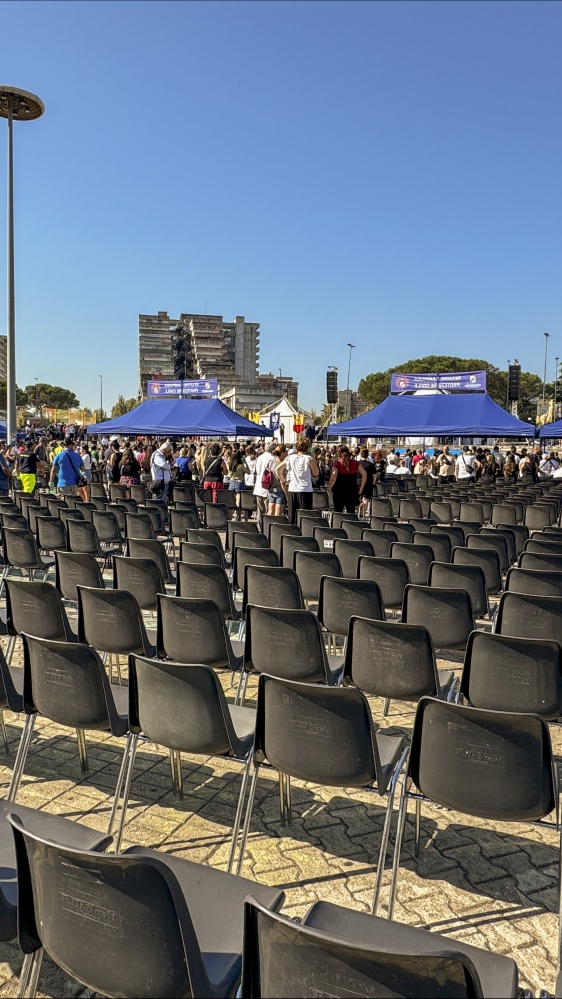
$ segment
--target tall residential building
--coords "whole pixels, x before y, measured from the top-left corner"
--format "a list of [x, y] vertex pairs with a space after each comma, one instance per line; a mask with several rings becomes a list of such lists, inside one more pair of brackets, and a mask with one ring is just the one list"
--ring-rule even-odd
[[259, 342], [259, 323], [247, 323], [243, 316], [237, 316], [233, 322], [225, 322], [222, 316], [189, 314], [181, 314], [178, 319], [171, 319], [165, 311], [155, 315], [139, 315], [139, 395], [144, 398], [147, 393], [147, 382], [154, 379], [194, 378], [218, 378], [220, 393], [236, 386], [256, 384], [258, 376]]

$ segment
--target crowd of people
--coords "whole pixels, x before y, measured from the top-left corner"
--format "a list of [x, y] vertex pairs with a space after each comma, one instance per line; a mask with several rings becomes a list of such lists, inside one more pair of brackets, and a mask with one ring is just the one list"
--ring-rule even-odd
[[63, 439], [55, 437], [52, 430], [32, 432], [24, 441], [10, 447], [0, 444], [0, 493], [8, 491], [13, 478], [24, 492], [33, 493], [37, 486], [46, 486], [60, 495], [76, 494], [88, 502], [93, 472], [97, 470], [108, 483], [118, 483], [127, 487], [145, 483], [148, 493], [166, 503], [174, 483], [192, 481], [210, 493], [213, 502], [219, 502], [222, 490], [234, 492], [234, 516], [241, 517], [241, 493], [249, 490], [255, 497], [259, 514], [286, 515], [295, 523], [297, 510], [311, 508], [313, 490], [324, 487], [331, 495], [335, 511], [368, 513], [375, 487], [391, 476], [424, 476], [441, 483], [458, 479], [466, 482], [503, 480], [510, 485], [520, 479], [531, 481], [562, 476], [562, 462], [557, 451], [544, 452], [538, 444], [531, 449], [465, 446], [455, 455], [447, 444], [430, 452], [413, 448], [386, 450], [364, 446], [320, 445], [303, 433], [292, 446], [279, 441], [249, 440], [244, 443], [164, 441], [150, 439], [92, 438], [71, 427]]

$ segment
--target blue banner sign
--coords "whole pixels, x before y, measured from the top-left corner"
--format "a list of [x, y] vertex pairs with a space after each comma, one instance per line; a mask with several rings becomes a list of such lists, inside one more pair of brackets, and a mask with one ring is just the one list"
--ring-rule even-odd
[[411, 392], [420, 390], [461, 391], [486, 391], [486, 371], [475, 371], [473, 372], [463, 372], [432, 374], [420, 374], [416, 373], [408, 374], [396, 373], [391, 375], [391, 393]]
[[270, 413], [270, 430], [278, 430], [280, 423], [280, 414], [277, 410]]
[[218, 393], [218, 379], [212, 379], [184, 380], [169, 380], [171, 381], [158, 380], [148, 381], [147, 390], [148, 397], [184, 397], [188, 396], [217, 397]]

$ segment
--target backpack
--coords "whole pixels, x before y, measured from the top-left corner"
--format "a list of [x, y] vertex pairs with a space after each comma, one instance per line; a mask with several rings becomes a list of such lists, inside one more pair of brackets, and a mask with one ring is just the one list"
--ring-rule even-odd
[[273, 474], [270, 467], [266, 467], [262, 475], [261, 482], [261, 487], [269, 491], [271, 488], [273, 481]]

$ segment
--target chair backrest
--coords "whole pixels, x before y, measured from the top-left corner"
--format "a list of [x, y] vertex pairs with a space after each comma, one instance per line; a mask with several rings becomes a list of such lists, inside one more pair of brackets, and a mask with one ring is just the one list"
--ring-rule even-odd
[[418, 586], [410, 584], [405, 590], [402, 617], [403, 623], [422, 624], [429, 630], [435, 649], [464, 648], [470, 634], [475, 626], [470, 596], [465, 589], [453, 589], [428, 586]]
[[554, 570], [537, 570], [512, 567], [507, 574], [505, 585], [505, 590], [520, 593], [562, 597], [562, 572]]
[[50, 516], [37, 516], [36, 521], [36, 528], [37, 542], [40, 549], [47, 551], [66, 550], [68, 546], [67, 532], [64, 523], [58, 517]]
[[77, 728], [118, 731], [118, 718], [108, 679], [100, 659], [93, 649], [80, 643], [45, 639], [24, 634], [24, 706], [27, 713], [37, 713], [60, 725]]
[[430, 505], [430, 513], [435, 519], [438, 524], [450, 525], [453, 518], [452, 508], [450, 503], [441, 501], [433, 500]]
[[391, 558], [396, 558], [405, 562], [408, 566], [411, 582], [420, 585], [426, 585], [429, 577], [429, 567], [434, 558], [433, 550], [429, 546], [420, 544], [396, 542], [391, 545]]
[[140, 558], [151, 558], [158, 566], [164, 582], [168, 583], [172, 581], [172, 576], [168, 557], [163, 543], [156, 539], [138, 539], [128, 538], [126, 545], [126, 554], [131, 557]]
[[476, 631], [471, 634], [467, 647], [459, 691], [465, 700], [473, 706], [493, 710], [520, 712], [533, 712], [548, 720], [557, 720], [562, 714], [562, 649], [556, 641], [542, 639], [518, 638]]
[[234, 552], [237, 546], [248, 548], [270, 548], [266, 535], [261, 533], [254, 533], [248, 534], [245, 532], [234, 531], [232, 535], [232, 546], [231, 551]]
[[365, 556], [373, 556], [375, 552], [370, 542], [366, 540], [360, 540], [356, 541], [348, 540], [336, 539], [334, 543], [334, 553], [339, 560], [341, 567], [343, 576], [349, 578], [358, 578], [358, 565], [360, 557]]
[[294, 569], [294, 555], [296, 551], [311, 551], [316, 552], [320, 551], [318, 543], [314, 538], [292, 535], [283, 534], [281, 537], [281, 553], [280, 564]]
[[496, 528], [504, 533], [509, 532], [513, 539], [515, 547], [515, 551], [516, 557], [519, 557], [521, 553], [524, 549], [525, 543], [529, 536], [528, 528], [521, 524], [503, 524], [499, 523]]
[[562, 646], [562, 597], [510, 592], [504, 592], [501, 597], [496, 618], [496, 633], [517, 637], [538, 638], [558, 641]]
[[349, 540], [360, 541], [362, 538], [363, 531], [370, 526], [368, 521], [356, 519], [352, 521], [348, 520], [343, 521], [342, 526], [345, 531], [346, 535]]
[[318, 621], [331, 634], [347, 636], [350, 621], [353, 615], [378, 620], [386, 620], [382, 595], [377, 583], [371, 580], [354, 578], [338, 578], [326, 576], [321, 580], [318, 607]]
[[[507, 546], [507, 556], [508, 564], [511, 565], [516, 561], [518, 554], [515, 536], [515, 532], [509, 528], [504, 526], [495, 528], [487, 527], [480, 528], [479, 535], [486, 538], [490, 538], [494, 539], [499, 537], [504, 538]], [[498, 549], [500, 556], [500, 563], [503, 556], [501, 551]]]
[[109, 493], [111, 501], [118, 501], [126, 496], [127, 487], [125, 485], [118, 483], [109, 483]]
[[468, 536], [472, 534], [478, 534], [479, 531], [482, 525], [478, 522], [473, 522], [463, 521], [455, 519], [452, 526], [461, 531], [465, 540], [461, 544], [465, 544]]
[[379, 587], [384, 607], [391, 609], [402, 607], [404, 591], [410, 580], [410, 575], [407, 563], [403, 560], [397, 558], [363, 557], [359, 561], [359, 578], [376, 582]]
[[439, 686], [431, 636], [424, 626], [391, 621], [378, 621], [354, 615], [350, 621], [346, 648], [344, 672], [344, 683], [351, 683], [367, 694], [384, 698], [416, 700], [423, 695], [439, 695]]
[[329, 786], [350, 787], [368, 786], [376, 780], [379, 787], [384, 787], [384, 779], [378, 755], [370, 709], [365, 695], [355, 687], [332, 687], [276, 678], [261, 673], [258, 683], [258, 690], [254, 758], [258, 763], [266, 760], [278, 770], [295, 778]]
[[282, 525], [286, 526], [289, 522], [285, 515], [278, 516], [266, 514], [262, 516], [261, 527], [262, 532], [265, 533], [269, 541], [269, 529], [272, 524]]
[[379, 517], [384, 518], [393, 516], [393, 510], [389, 499], [373, 497], [371, 501], [371, 515], [374, 517]]
[[504, 574], [508, 571], [510, 564], [507, 542], [505, 537], [497, 532], [493, 532], [493, 534], [487, 535], [479, 534], [469, 535], [466, 540], [466, 545], [467, 549], [486, 550], [495, 550], [498, 554], [500, 565], [500, 571]]
[[72, 635], [59, 592], [53, 584], [44, 581], [26, 580], [7, 577], [5, 581], [6, 591], [6, 624], [9, 635], [20, 635], [25, 632], [41, 638], [65, 641], [71, 640]]
[[427, 532], [415, 532], [412, 541], [413, 544], [428, 546], [433, 551], [433, 560], [441, 562], [450, 562], [452, 548], [450, 539], [447, 535], [429, 531]]
[[401, 520], [409, 521], [412, 518], [422, 518], [422, 511], [421, 506], [418, 500], [412, 497], [410, 498], [401, 499], [399, 503], [399, 511], [398, 515]]
[[114, 512], [107, 510], [103, 512], [93, 510], [91, 522], [97, 533], [100, 542], [111, 543], [121, 543], [122, 540], [118, 522]]
[[152, 742], [182, 752], [198, 754], [227, 754], [236, 740], [222, 687], [212, 668], [205, 665], [167, 662], [131, 655], [129, 659], [129, 715], [131, 731], [140, 732]]
[[4, 559], [7, 565], [23, 568], [36, 568], [40, 565], [37, 545], [34, 537], [29, 528], [8, 528], [2, 527], [2, 533], [4, 552]]
[[345, 528], [346, 522], [357, 522], [359, 519], [357, 514], [355, 513], [340, 512], [334, 511], [331, 516], [331, 527], [336, 529], [341, 527]]
[[[358, 996], [414, 996], [438, 999], [473, 999], [484, 994], [476, 966], [467, 954], [455, 950], [454, 941], [446, 941], [427, 931], [390, 923], [364, 913], [353, 912], [353, 929], [346, 937], [335, 935], [332, 929], [335, 912], [345, 917], [346, 911], [330, 903], [316, 902], [313, 910], [314, 926], [298, 923], [263, 906], [250, 895], [245, 900], [244, 945], [242, 999], [255, 999], [283, 995], [330, 996], [337, 995]], [[407, 940], [402, 941], [401, 931], [407, 931]], [[279, 954], [285, 955], [282, 963], [276, 958]], [[323, 929], [324, 918], [330, 930]], [[381, 933], [387, 930], [382, 944]]]
[[269, 607], [291, 609], [304, 609], [303, 598], [299, 581], [295, 571], [286, 567], [275, 567], [247, 564], [244, 571], [242, 611], [244, 615], [248, 604]]
[[157, 536], [163, 532], [165, 523], [165, 510], [166, 508], [161, 505], [146, 505], [137, 506], [136, 512], [144, 514], [150, 517], [155, 534]]
[[223, 557], [219, 548], [213, 543], [199, 543], [187, 541], [180, 541], [180, 561], [192, 564], [212, 564], [223, 567], [224, 563]]
[[489, 613], [489, 605], [484, 572], [480, 566], [472, 565], [460, 565], [447, 563], [433, 562], [430, 568], [429, 586], [441, 588], [463, 589], [467, 591], [471, 600], [473, 613], [475, 618], [483, 617]]
[[139, 605], [133, 594], [123, 590], [92, 588], [79, 585], [77, 589], [78, 595], [78, 631], [79, 641], [86, 643], [98, 651], [114, 654], [127, 654], [133, 652], [145, 655], [149, 653], [150, 649]]
[[525, 510], [524, 523], [531, 531], [538, 530], [544, 527], [553, 525], [556, 520], [556, 509], [550, 505], [534, 504], [527, 506]]
[[240, 509], [243, 511], [253, 511], [257, 508], [256, 496], [249, 490], [244, 490], [239, 493], [240, 499]]
[[159, 568], [156, 562], [150, 558], [136, 558], [129, 556], [113, 556], [113, 585], [115, 589], [128, 591], [134, 596], [141, 610], [156, 610], [157, 600], [157, 594], [165, 591], [165, 585]]
[[562, 555], [562, 541], [555, 538], [551, 541], [546, 541], [541, 539], [537, 539], [533, 536], [526, 541], [525, 544], [524, 551], [528, 551], [534, 554], [543, 554]]
[[337, 539], [347, 540], [347, 536], [342, 528], [330, 528], [321, 526], [313, 528], [313, 536], [319, 545], [320, 551], [333, 551], [334, 547], [334, 541]]
[[29, 528], [36, 536], [37, 534], [37, 518], [43, 518], [52, 516], [46, 507], [38, 505], [39, 506], [28, 508], [27, 512]]
[[502, 584], [502, 580], [499, 556], [497, 551], [491, 548], [480, 550], [473, 548], [457, 547], [453, 549], [452, 560], [452, 565], [476, 565], [481, 567], [484, 573], [486, 583], [486, 587], [489, 594], [497, 593], [501, 590]]
[[318, 601], [322, 576], [342, 577], [341, 565], [335, 554], [328, 552], [309, 552], [297, 550], [294, 557], [294, 566], [301, 588], [303, 598], [308, 601]]
[[[26, 859], [18, 878], [21, 900], [18, 914], [20, 934], [24, 935], [29, 949], [34, 951], [42, 945], [53, 962], [94, 992], [144, 999], [154, 993], [154, 981], [158, 981], [158, 995], [165, 999], [186, 995], [212, 995], [212, 989], [205, 973], [200, 951], [182, 892], [172, 871], [152, 855], [113, 855], [72, 850], [35, 836], [20, 823], [15, 805], [11, 819], [19, 856]], [[74, 915], [69, 933], [69, 913]], [[108, 938], [111, 942], [110, 959], [108, 955]]]
[[83, 586], [100, 588], [104, 586], [101, 569], [95, 557], [87, 554], [55, 550], [55, 586], [64, 599], [75, 603], [78, 599], [77, 586]]
[[66, 526], [69, 521], [76, 521], [83, 522], [85, 518], [84, 517], [82, 511], [77, 509], [71, 508], [60, 508], [59, 514], [61, 519]]
[[275, 567], [279, 566], [279, 560], [277, 555], [273, 548], [247, 547], [236, 546], [233, 551], [232, 564], [232, 586], [234, 590], [243, 590], [244, 586], [245, 570], [247, 565], [268, 566]]
[[68, 545], [70, 550], [76, 552], [101, 556], [102, 553], [95, 527], [87, 521], [81, 521], [69, 520], [67, 523]]
[[486, 521], [482, 504], [477, 502], [461, 502], [460, 507], [459, 518], [461, 521], [476, 522], [482, 525]]
[[204, 522], [207, 527], [218, 530], [224, 530], [228, 520], [228, 508], [225, 504], [217, 503], [206, 503], [204, 509]]
[[323, 521], [322, 511], [320, 510], [296, 509], [296, 525], [300, 527], [302, 519], [311, 519], [317, 521], [315, 526], [319, 526]]
[[496, 503], [492, 505], [491, 519], [491, 523], [494, 527], [500, 524], [517, 524], [521, 520], [518, 509], [514, 504], [506, 503]]
[[562, 572], [562, 555], [547, 554], [543, 553], [540, 554], [524, 551], [519, 556], [518, 566], [522, 568], [536, 570], [551, 570], [557, 572]]
[[232, 545], [232, 535], [233, 529], [240, 531], [244, 530], [248, 533], [258, 533], [259, 529], [257, 521], [230, 521], [227, 523], [226, 540], [226, 550], [230, 552]]
[[411, 544], [415, 529], [412, 524], [398, 523], [385, 524], [384, 529], [391, 529], [396, 535], [398, 542], [407, 544]]
[[433, 802], [460, 812], [498, 821], [535, 821], [549, 814], [555, 806], [556, 796], [553, 781], [553, 761], [548, 726], [538, 715], [486, 710], [425, 697], [420, 700], [417, 708], [408, 767], [408, 772], [417, 788]]
[[322, 488], [314, 488], [312, 494], [312, 509], [322, 511], [329, 509], [329, 501], [326, 489]]
[[381, 557], [386, 558], [390, 557], [390, 547], [392, 543], [398, 540], [395, 532], [391, 530], [362, 529], [361, 539], [369, 542], [372, 548], [372, 554], [376, 557]]
[[436, 533], [440, 535], [444, 535], [448, 537], [451, 543], [451, 554], [454, 546], [463, 546], [465, 542], [465, 537], [463, 532], [459, 527], [440, 524], [437, 525], [432, 525], [429, 530], [430, 534]]
[[154, 539], [156, 536], [152, 520], [148, 514], [142, 513], [133, 513], [127, 512], [125, 518], [125, 532], [127, 537], [141, 539]]
[[200, 526], [196, 510], [170, 509], [170, 532], [174, 537], [185, 538], [187, 529], [198, 529]]
[[327, 666], [325, 648], [318, 620], [312, 612], [307, 610], [289, 610], [249, 606], [247, 610], [244, 658], [245, 668], [283, 678], [313, 682], [325, 681], [327, 677]]
[[233, 660], [232, 650], [227, 634], [225, 620], [218, 606], [213, 600], [203, 599], [191, 599], [173, 596], [158, 595], [157, 650], [158, 657], [169, 659], [177, 663], [210, 665], [219, 668], [231, 667]]
[[129, 489], [131, 498], [135, 500], [137, 503], [142, 504], [145, 502], [147, 493], [145, 484], [130, 484]]
[[213, 544], [219, 550], [224, 565], [224, 550], [220, 536], [218, 532], [209, 528], [188, 528], [185, 539], [189, 542], [208, 544]]
[[219, 607], [225, 619], [232, 620], [237, 616], [234, 605], [226, 572], [223, 567], [215, 564], [192, 564], [179, 562], [177, 566], [177, 583], [176, 596], [194, 599], [206, 599], [213, 600]]
[[[268, 530], [269, 545], [281, 558], [281, 550], [282, 538], [286, 536], [299, 537], [303, 536], [301, 528], [296, 525], [288, 524], [284, 523], [270, 524]], [[312, 537], [312, 530], [309, 536]], [[239, 541], [238, 543], [243, 543]]]

